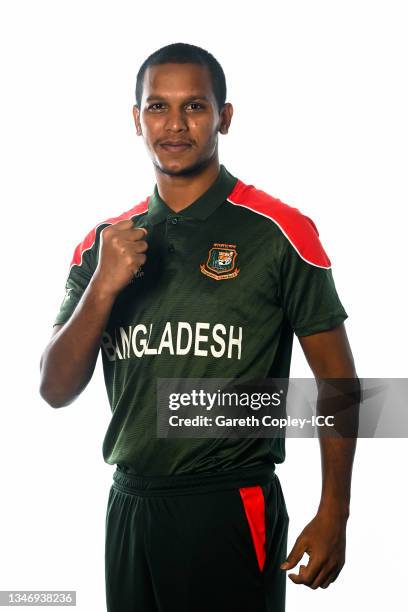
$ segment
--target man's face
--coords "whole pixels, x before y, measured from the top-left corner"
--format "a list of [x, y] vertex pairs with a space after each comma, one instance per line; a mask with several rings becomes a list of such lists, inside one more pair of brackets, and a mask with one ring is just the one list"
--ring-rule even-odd
[[194, 64], [182, 64], [168, 63], [163, 65], [151, 66], [145, 71], [140, 111], [135, 105], [133, 111], [138, 136], [142, 135], [154, 165], [162, 172], [169, 175], [181, 175], [191, 173], [206, 165], [209, 160], [217, 154], [218, 132], [227, 133], [232, 115], [232, 106], [227, 103], [219, 113], [212, 86], [211, 78], [207, 67]]

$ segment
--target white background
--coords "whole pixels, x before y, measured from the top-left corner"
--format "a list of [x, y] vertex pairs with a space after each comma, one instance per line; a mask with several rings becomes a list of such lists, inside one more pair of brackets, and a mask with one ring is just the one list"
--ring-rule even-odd
[[[111, 416], [99, 363], [90, 385], [73, 405], [55, 411], [39, 397], [39, 361], [64, 293], [64, 286], [74, 247], [96, 223], [127, 210], [151, 193], [155, 177], [141, 138], [136, 137], [131, 111], [137, 70], [147, 55], [165, 44], [182, 41], [205, 47], [219, 60], [227, 76], [228, 98], [235, 108], [230, 134], [220, 137], [220, 159], [234, 175], [300, 209], [314, 220], [332, 263], [337, 290], [349, 315], [346, 326], [360, 377], [406, 377], [406, 296], [407, 120], [407, 3], [394, 1], [255, 1], [240, 7], [236, 3], [138, 2], [16, 0], [2, 3], [0, 16], [1, 98], [1, 144], [2, 368], [0, 448], [1, 490], [0, 551], [0, 589], [76, 589], [79, 611], [104, 610], [104, 526], [107, 498], [114, 468], [103, 462], [101, 446]], [[313, 591], [288, 580], [287, 609], [323, 611], [404, 609], [406, 598], [406, 440], [360, 440], [356, 454], [346, 564], [337, 581], [326, 590]], [[318, 507], [320, 480], [320, 458], [316, 440], [287, 441], [287, 461], [277, 468], [291, 518], [288, 550]], [[312, 376], [296, 338], [291, 376]]]

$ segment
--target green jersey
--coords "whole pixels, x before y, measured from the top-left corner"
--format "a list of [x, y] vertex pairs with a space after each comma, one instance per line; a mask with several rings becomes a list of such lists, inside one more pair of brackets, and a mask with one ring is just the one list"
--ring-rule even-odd
[[161, 198], [156, 185], [152, 194], [129, 210], [95, 226], [75, 248], [66, 284], [66, 293], [54, 324], [64, 324], [74, 311], [97, 266], [100, 235], [103, 228], [121, 219], [132, 219], [135, 226], [147, 228], [147, 261], [130, 283], [118, 294], [102, 337], [101, 348], [104, 375], [112, 417], [103, 442], [103, 458], [109, 464], [117, 464], [142, 476], [161, 476], [185, 473], [208, 473], [282, 462], [285, 456], [284, 439], [166, 439], [156, 437], [156, 384], [158, 378], [216, 378], [249, 380], [289, 376], [293, 337], [309, 335], [336, 327], [348, 317], [336, 291], [329, 259], [322, 245], [314, 222], [298, 210], [233, 176], [222, 164], [219, 175], [206, 192], [179, 213], [172, 211]]

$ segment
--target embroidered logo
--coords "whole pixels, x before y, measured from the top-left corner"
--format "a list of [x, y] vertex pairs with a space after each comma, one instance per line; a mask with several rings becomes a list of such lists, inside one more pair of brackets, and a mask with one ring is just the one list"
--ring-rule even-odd
[[144, 274], [143, 266], [140, 266], [136, 272], [134, 274], [132, 278], [129, 282], [129, 284], [135, 283], [134, 282], [138, 279], [139, 279], [143, 277], [145, 273]]
[[144, 273], [143, 266], [140, 266], [136, 272], [135, 273], [133, 278], [135, 279], [140, 278], [144, 276]]
[[222, 280], [234, 278], [239, 274], [240, 269], [236, 267], [236, 262], [237, 254], [236, 245], [219, 243], [214, 243], [212, 247], [209, 251], [207, 262], [200, 264], [200, 269], [202, 273], [216, 280]]

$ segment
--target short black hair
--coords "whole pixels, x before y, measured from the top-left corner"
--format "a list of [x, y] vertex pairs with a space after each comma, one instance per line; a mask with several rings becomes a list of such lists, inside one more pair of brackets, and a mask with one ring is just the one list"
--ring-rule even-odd
[[226, 81], [224, 72], [221, 66], [214, 56], [206, 50], [197, 46], [185, 43], [172, 43], [161, 48], [152, 53], [143, 63], [140, 68], [137, 75], [135, 95], [136, 99], [136, 104], [140, 110], [143, 88], [143, 81], [146, 70], [149, 66], [171, 63], [183, 64], [184, 63], [191, 63], [206, 66], [209, 70], [214, 92], [219, 112], [224, 105], [226, 100]]

